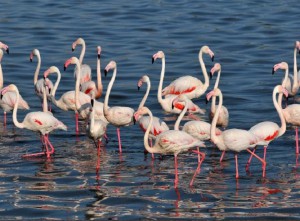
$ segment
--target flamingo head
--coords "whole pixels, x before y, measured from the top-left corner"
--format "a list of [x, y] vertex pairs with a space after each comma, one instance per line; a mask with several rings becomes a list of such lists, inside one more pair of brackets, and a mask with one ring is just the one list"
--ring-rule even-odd
[[0, 48], [4, 49], [7, 53], [8, 55], [9, 53], [9, 49], [8, 45], [4, 44], [5, 43], [0, 42]]
[[97, 55], [98, 59], [100, 59], [101, 51], [101, 46], [97, 46]]
[[216, 88], [214, 89], [208, 93], [207, 92], [206, 99], [206, 103], [208, 103], [208, 102], [212, 96], [219, 96], [221, 94], [221, 90], [218, 88]]
[[273, 67], [272, 74], [273, 74], [279, 69], [287, 70], [288, 68], [288, 64], [285, 62], [281, 62], [279, 63], [274, 65]]
[[150, 81], [149, 77], [147, 75], [143, 75], [145, 76], [142, 76], [142, 78], [140, 78], [137, 84], [138, 88], [138, 90], [139, 90], [143, 83], [148, 82]]
[[202, 48], [200, 49], [200, 53], [203, 52], [207, 54], [209, 54], [209, 56], [210, 56], [212, 61], [214, 61], [214, 54], [212, 50], [206, 45], [202, 46]]
[[152, 65], [156, 59], [159, 58], [161, 59], [165, 57], [165, 55], [163, 51], [159, 51], [153, 55], [152, 58]]
[[30, 54], [30, 62], [34, 61], [33, 60], [34, 55], [35, 56], [39, 56], [40, 54], [39, 50], [37, 49], [33, 49], [31, 53]]
[[16, 85], [12, 84], [9, 85], [5, 87], [1, 90], [1, 100], [3, 96], [3, 95], [9, 91], [17, 91], [18, 93], [18, 89]]
[[78, 44], [82, 45], [85, 44], [84, 40], [82, 38], [78, 38], [77, 40], [72, 43], [72, 51], [74, 51], [77, 45]]
[[48, 77], [48, 75], [52, 73], [56, 73], [60, 72], [59, 69], [55, 66], [51, 66], [51, 67], [47, 69], [44, 73], [44, 79]]
[[139, 116], [142, 116], [148, 113], [149, 112], [151, 111], [146, 107], [144, 106], [142, 107], [141, 107], [135, 112], [133, 118], [134, 116], [135, 121], [139, 121], [137, 120], [141, 117]]
[[51, 92], [51, 83], [49, 79], [44, 77], [44, 87], [47, 91], [47, 88], [50, 95]]
[[300, 55], [300, 41], [296, 41], [295, 43], [295, 47]]
[[76, 64], [78, 62], [79, 65], [79, 61], [77, 57], [72, 57], [68, 59], [67, 59], [64, 65], [64, 71], [65, 71], [67, 67], [71, 64]]
[[288, 97], [288, 92], [286, 88], [281, 85], [277, 85], [277, 87], [276, 85], [274, 89], [275, 91], [275, 92], [279, 93], [283, 93], [285, 97]]
[[104, 71], [105, 76], [107, 76], [108, 71], [111, 69], [116, 69], [116, 62], [114, 61], [110, 61], [105, 68]]
[[210, 77], [211, 79], [213, 75], [216, 71], [220, 71], [221, 70], [221, 66], [220, 63], [215, 63], [215, 64], [211, 70], [210, 71]]

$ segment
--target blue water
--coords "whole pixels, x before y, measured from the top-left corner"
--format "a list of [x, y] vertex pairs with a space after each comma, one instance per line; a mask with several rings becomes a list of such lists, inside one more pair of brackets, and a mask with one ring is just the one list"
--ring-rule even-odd
[[[21, 0], [17, 1], [2, 1], [0, 9], [0, 40], [10, 46], [10, 54], [3, 57], [4, 86], [13, 83], [18, 86], [23, 97], [30, 104], [30, 111], [41, 110], [40, 101], [34, 92], [33, 81], [36, 59], [31, 63], [28, 58], [33, 48], [39, 48], [42, 58], [41, 74], [52, 65], [59, 67], [62, 73], [62, 80], [56, 96], [74, 88], [74, 80], [72, 67], [64, 72], [62, 68], [65, 60], [80, 53], [80, 46], [72, 53], [71, 44], [79, 37], [85, 38], [87, 48], [84, 62], [92, 66], [94, 79], [96, 78], [96, 46], [102, 46], [101, 66], [103, 70], [110, 60], [116, 60], [118, 67], [118, 73], [110, 98], [110, 105], [125, 105], [136, 109], [146, 87], [137, 92], [137, 82], [143, 74], [148, 74], [153, 85], [147, 103], [155, 115], [166, 120], [171, 128], [174, 123], [174, 117], [164, 113], [156, 98], [161, 66], [160, 61], [151, 64], [151, 56], [159, 50], [164, 50], [166, 57], [166, 68], [165, 85], [180, 76], [187, 74], [203, 79], [198, 60], [200, 46], [207, 45], [215, 52], [215, 61], [223, 65], [220, 86], [224, 96], [224, 102], [230, 113], [230, 128], [249, 128], [260, 121], [269, 120], [280, 123], [272, 102], [273, 87], [282, 82], [283, 70], [271, 75], [273, 65], [282, 61], [288, 62], [292, 71], [294, 42], [299, 39], [299, 1], [182, 1], [147, 0], [135, 1], [72, 1], [74, 2]], [[68, 132], [55, 131], [49, 137], [57, 151], [52, 158], [22, 159], [22, 155], [40, 150], [41, 145], [39, 136], [31, 131], [15, 128], [9, 113], [8, 124], [5, 128], [1, 117], [0, 149], [0, 219], [108, 220], [131, 220], [146, 219], [151, 220], [198, 219], [206, 220], [261, 219], [300, 219], [299, 209], [300, 171], [296, 164], [294, 129], [289, 126], [283, 136], [272, 142], [268, 148], [266, 178], [261, 177], [261, 163], [253, 159], [249, 174], [243, 169], [250, 154], [243, 152], [239, 155], [240, 179], [236, 182], [234, 158], [232, 153], [227, 154], [223, 163], [219, 163], [220, 151], [207, 142], [206, 157], [191, 189], [189, 183], [197, 166], [195, 154], [189, 153], [179, 155], [179, 186], [177, 190], [173, 189], [174, 173], [174, 156], [158, 157], [152, 163], [150, 155], [144, 155], [143, 134], [137, 125], [121, 129], [123, 153], [119, 154], [115, 127], [109, 125], [107, 133], [110, 140], [103, 148], [100, 158], [92, 141], [87, 138], [82, 124], [80, 136], [75, 134], [74, 113], [62, 111], [54, 107], [54, 115], [68, 126]], [[194, 101], [209, 112], [203, 97]], [[104, 95], [111, 75], [103, 79]], [[215, 64], [206, 57], [205, 61], [208, 70]], [[27, 111], [19, 111], [18, 120], [23, 119]], [[96, 161], [100, 162], [100, 171], [96, 171]], [[209, 90], [213, 88], [215, 78], [212, 78]], [[261, 148], [257, 153], [262, 154]], [[203, 119], [208, 119], [206, 114]]]

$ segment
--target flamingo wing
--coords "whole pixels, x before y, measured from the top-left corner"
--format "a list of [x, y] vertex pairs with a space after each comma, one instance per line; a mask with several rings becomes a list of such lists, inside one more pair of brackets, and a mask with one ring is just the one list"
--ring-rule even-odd
[[278, 136], [280, 127], [276, 123], [268, 121], [264, 121], [257, 124], [250, 128], [249, 131], [258, 137], [260, 141], [258, 144], [262, 145], [266, 145], [271, 141], [273, 140]]
[[230, 150], [234, 151], [239, 152], [248, 148], [256, 146], [259, 141], [258, 137], [246, 130], [238, 129], [231, 129], [224, 131], [222, 134], [224, 142], [228, 148]]
[[109, 122], [114, 125], [121, 126], [127, 126], [134, 122], [133, 121], [134, 109], [127, 107], [119, 106], [109, 107], [107, 115], [104, 116], [108, 119], [109, 119]]

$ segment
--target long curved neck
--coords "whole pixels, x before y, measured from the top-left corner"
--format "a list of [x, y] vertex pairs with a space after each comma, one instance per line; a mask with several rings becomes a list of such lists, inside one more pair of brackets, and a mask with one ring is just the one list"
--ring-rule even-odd
[[209, 76], [208, 76], [205, 64], [203, 60], [203, 52], [204, 51], [200, 50], [199, 54], [198, 58], [199, 56], [199, 60], [201, 68], [203, 73], [204, 79], [204, 85], [207, 89], [209, 85]]
[[[284, 87], [286, 87], [286, 83], [288, 78], [288, 73], [289, 71], [287, 67], [285, 70], [285, 76], [283, 81], [282, 82], [282, 87], [286, 88]], [[278, 98], [278, 102], [280, 105], [281, 107], [282, 103], [283, 93], [280, 93]]]
[[95, 97], [96, 98], [98, 98], [102, 96], [103, 87], [102, 83], [101, 74], [101, 66], [100, 57], [101, 56], [97, 57], [97, 91]]
[[0, 89], [4, 88], [3, 87], [3, 76], [2, 65], [0, 61]]
[[159, 103], [163, 103], [164, 101], [164, 99], [162, 97], [162, 93], [163, 81], [165, 73], [165, 57], [164, 57], [161, 59], [162, 65], [160, 79], [159, 83], [157, 96]]
[[81, 44], [82, 46], [82, 47], [79, 59], [80, 64], [82, 64], [85, 53], [86, 47], [84, 40]]
[[140, 103], [138, 108], [139, 108], [143, 107], [147, 99], [150, 92], [151, 84], [149, 80], [145, 83], [147, 83], [147, 89], [143, 98]]
[[179, 126], [183, 117], [185, 114], [188, 108], [188, 106], [187, 101], [188, 103], [187, 99], [185, 102], [184, 100], [185, 106], [183, 110], [182, 110], [176, 121], [174, 126], [174, 130], [179, 130]]
[[[80, 73], [79, 71], [75, 73], [78, 75], [76, 76], [75, 91], [75, 103], [76, 111], [78, 111], [79, 110], [81, 106], [79, 100], [79, 95], [80, 79]], [[81, 70], [81, 66], [80, 62], [76, 59], [75, 63], [77, 70]]]
[[46, 88], [43, 84], [43, 90], [42, 88], [43, 92], [43, 103], [42, 108], [43, 106], [43, 112], [48, 112], [48, 105], [46, 92]]
[[20, 128], [24, 128], [24, 124], [19, 122], [17, 119], [17, 111], [20, 97], [18, 89], [17, 88], [15, 92], [16, 94], [16, 99], [15, 104], [13, 110], [13, 121], [16, 127]]
[[34, 76], [34, 86], [36, 84], [38, 80], [38, 76], [40, 71], [41, 63], [41, 58], [40, 54], [36, 54], [37, 60], [37, 64]]
[[214, 141], [218, 139], [218, 137], [216, 135], [216, 126], [220, 111], [222, 106], [223, 100], [222, 92], [221, 94], [220, 92], [219, 99], [219, 103], [215, 114], [212, 121], [211, 126], [211, 140]]
[[286, 130], [286, 122], [283, 114], [282, 109], [281, 103], [279, 103], [280, 97], [280, 95], [282, 100], [282, 97], [283, 93], [279, 93], [278, 100], [278, 102], [276, 98], [277, 93], [274, 90], [273, 92], [273, 103], [276, 109], [279, 116], [281, 122], [281, 126], [279, 130], [278, 136], [280, 136], [284, 134]]
[[95, 125], [94, 127], [95, 123], [95, 116], [94, 118], [95, 113], [95, 109], [93, 106], [92, 111], [90, 115], [90, 131], [93, 132]]
[[108, 109], [108, 105], [109, 97], [111, 90], [115, 80], [117, 71], [117, 66], [115, 66], [112, 77], [109, 83], [105, 97], [103, 109], [104, 110], [104, 114], [107, 113]]
[[[211, 112], [214, 113], [215, 113], [216, 109], [216, 96], [214, 96], [212, 97]], [[214, 89], [218, 88], [219, 82], [220, 80], [221, 68], [218, 72], [217, 78], [215, 82]]]
[[57, 101], [55, 99], [55, 97], [56, 91], [60, 82], [61, 78], [61, 74], [58, 70], [56, 73], [57, 75], [57, 79], [55, 83], [51, 92], [51, 94], [53, 98], [53, 100]]
[[297, 87], [299, 84], [298, 85], [298, 80], [297, 65], [297, 49], [295, 46], [294, 53], [294, 63], [293, 70], [294, 76], [293, 87], [294, 89], [294, 87], [298, 89]]
[[151, 147], [150, 146], [148, 140], [149, 142], [149, 135], [151, 128], [151, 127], [153, 123], [153, 116], [150, 110], [148, 108], [147, 112], [150, 118], [150, 120], [148, 126], [144, 135], [144, 145], [146, 150], [150, 153], [159, 153], [161, 152], [160, 149], [155, 146]]

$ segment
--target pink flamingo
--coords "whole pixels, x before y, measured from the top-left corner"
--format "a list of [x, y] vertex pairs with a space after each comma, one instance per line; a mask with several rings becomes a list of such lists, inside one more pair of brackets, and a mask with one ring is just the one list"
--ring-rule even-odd
[[122, 153], [122, 149], [120, 131], [120, 127], [127, 126], [133, 124], [133, 119], [134, 109], [130, 108], [131, 107], [119, 106], [109, 107], [108, 104], [110, 93], [116, 77], [117, 71], [117, 65], [115, 61], [110, 61], [106, 67], [105, 68], [104, 72], [105, 76], [106, 76], [109, 70], [113, 68], [113, 74], [108, 86], [107, 91], [105, 97], [103, 111], [104, 111], [104, 115], [108, 122], [117, 127], [117, 132], [119, 147], [119, 152]]
[[[238, 153], [241, 151], [246, 150], [252, 155], [253, 155], [262, 162], [263, 168], [265, 168], [266, 162], [249, 149], [256, 146], [259, 141], [258, 137], [252, 133], [246, 130], [240, 129], [230, 129], [223, 131], [221, 135], [216, 136], [216, 125], [223, 101], [223, 97], [220, 89], [216, 88], [207, 94], [206, 98], [208, 102], [212, 96], [219, 96], [219, 103], [215, 115], [211, 124], [211, 139], [214, 144], [222, 151], [231, 151], [235, 152], [236, 175], [236, 179], [240, 178], [239, 177], [238, 164]], [[263, 177], [265, 177], [265, 172], [263, 169]]]
[[[217, 122], [217, 126], [222, 126], [220, 127], [225, 128], [228, 126], [229, 120], [229, 113], [227, 108], [223, 105], [222, 105]], [[214, 88], [218, 88], [219, 82], [220, 81], [221, 67], [220, 63], [216, 63], [213, 67], [210, 72], [210, 76], [212, 77], [214, 73], [218, 71], [218, 75], [216, 80], [215, 83]], [[215, 114], [216, 110], [216, 98], [214, 95], [212, 98], [212, 101], [210, 113], [210, 120], [212, 120]]]
[[173, 94], [177, 95], [180, 94], [186, 94], [190, 99], [197, 98], [204, 94], [207, 89], [209, 85], [209, 79], [203, 59], [203, 53], [208, 54], [211, 58], [213, 62], [214, 58], [214, 54], [209, 47], [205, 45], [201, 47], [198, 57], [205, 81], [204, 84], [199, 79], [189, 75], [180, 77], [175, 80], [162, 90], [162, 95]]
[[[72, 50], [73, 52], [78, 44], [82, 46], [82, 48], [79, 59], [80, 65], [80, 69], [76, 66], [74, 71], [74, 75], [75, 77], [79, 76], [80, 78], [80, 84], [85, 83], [83, 82], [91, 81], [91, 68], [89, 65], [85, 64], [83, 64], [83, 59], [85, 54], [86, 46], [85, 42], [83, 38], [79, 38], [74, 42], [72, 44]], [[77, 75], [77, 70], [81, 70], [80, 71], [80, 75]]]
[[4, 44], [5, 43], [0, 42], [0, 48], [5, 50], [7, 53], [8, 55], [9, 53], [9, 49], [8, 45]]
[[[34, 83], [35, 91], [38, 96], [41, 100], [42, 102], [43, 98], [43, 94], [44, 82], [44, 78], [37, 79], [40, 71], [41, 63], [41, 57], [40, 53], [38, 49], [33, 49], [31, 53], [30, 54], [30, 59], [31, 63], [33, 61], [33, 57], [36, 56], [37, 58], [37, 64], [36, 69], [34, 75]], [[48, 86], [50, 89], [51, 91], [53, 88], [53, 83], [48, 78]], [[50, 100], [50, 97], [49, 90], [47, 90], [46, 93], [48, 99]]]
[[[25, 128], [29, 130], [35, 131], [40, 133], [42, 138], [43, 144], [45, 144], [46, 148], [46, 153], [44, 152], [37, 153], [24, 155], [22, 156], [25, 157], [45, 155], [46, 155], [48, 159], [54, 152], [54, 148], [50, 141], [49, 142], [48, 134], [54, 130], [56, 129], [67, 130], [67, 127], [60, 121], [51, 114], [47, 112], [43, 112], [39, 111], [35, 112], [31, 112], [26, 115], [22, 123], [17, 120], [17, 116], [18, 102], [20, 97], [18, 88], [13, 84], [11, 84], [1, 90], [1, 96], [6, 94], [8, 91], [12, 92], [16, 94], [16, 101], [13, 110], [13, 121], [16, 127], [21, 128]], [[50, 146], [51, 150], [48, 150]]]
[[[159, 51], [153, 55], [152, 58], [152, 64], [159, 57], [162, 61], [162, 65], [160, 79], [157, 96], [158, 100], [158, 101], [164, 110], [169, 113], [174, 113], [178, 114], [182, 112], [184, 106], [182, 102], [178, 102], [174, 108], [172, 105], [173, 101], [178, 95], [171, 94], [166, 96], [163, 99], [162, 95], [162, 90], [163, 82], [165, 71], [165, 55], [163, 51]], [[188, 110], [187, 110], [190, 114], [195, 113], [199, 113], [204, 114], [206, 110], [203, 110], [198, 106], [192, 102], [189, 102], [188, 105]]]
[[102, 96], [103, 88], [101, 77], [101, 69], [100, 62], [101, 48], [99, 45], [97, 48], [97, 85], [96, 84], [94, 81], [87, 81], [81, 84], [80, 87], [81, 85], [80, 91], [85, 92], [83, 93], [90, 95], [91, 97], [93, 93], [96, 99], [101, 97]]
[[[264, 147], [264, 158], [263, 158], [266, 162], [266, 154], [267, 148], [270, 142], [281, 136], [285, 133], [286, 129], [286, 124], [284, 116], [282, 110], [281, 105], [278, 104], [276, 97], [277, 94], [285, 94], [285, 96], [289, 96], [287, 90], [280, 85], [278, 85], [274, 87], [272, 96], [275, 109], [276, 109], [279, 116], [281, 122], [281, 126], [280, 126], [276, 123], [269, 121], [264, 121], [257, 124], [250, 128], [249, 131], [255, 135], [259, 138], [259, 143], [258, 141], [257, 145], [263, 145]], [[247, 169], [248, 169], [253, 155], [251, 155], [247, 163], [246, 168]], [[253, 151], [254, 153], [256, 149], [256, 146]]]
[[[154, 116], [153, 119], [153, 123], [151, 126], [150, 132], [149, 134], [151, 147], [152, 145], [152, 140], [155, 140], [156, 136], [162, 132], [168, 130], [169, 130], [169, 128], [167, 124], [159, 118]], [[145, 103], [148, 97], [151, 87], [151, 83], [149, 77], [146, 75], [145, 75], [141, 78], [139, 79], [138, 84], [138, 90], [139, 90], [143, 83], [147, 83], [147, 89], [145, 94], [143, 98], [140, 103], [138, 108], [141, 108]], [[150, 117], [148, 116], [140, 116], [138, 120], [139, 125], [141, 129], [145, 132], [150, 122]], [[152, 154], [152, 159], [154, 159], [154, 154]]]
[[[150, 122], [144, 135], [144, 144], [145, 148], [149, 153], [170, 154], [174, 154], [174, 161], [175, 173], [174, 188], [177, 188], [178, 184], [178, 170], [177, 155], [180, 153], [185, 152], [191, 149], [196, 147], [197, 149], [196, 153], [198, 153], [198, 165], [201, 165], [205, 157], [205, 153], [199, 152], [199, 147], [205, 147], [204, 143], [200, 140], [196, 139], [187, 133], [183, 131], [177, 130], [168, 130], [161, 133], [156, 137], [154, 145], [151, 148], [148, 143], [149, 135], [152, 123], [153, 123], [153, 116], [151, 111], [147, 107], [143, 106], [135, 112], [134, 116], [137, 121], [141, 114], [142, 115], [148, 114], [150, 118]], [[187, 104], [184, 109], [177, 119], [180, 122], [183, 116], [187, 110]], [[189, 185], [192, 186], [193, 178]]]
[[[57, 73], [57, 79], [51, 92], [51, 100], [53, 104], [62, 110], [67, 111], [71, 110], [75, 112], [76, 126], [76, 132], [80, 131], [79, 130], [78, 125], [78, 121], [79, 117], [86, 120], [90, 113], [90, 105], [91, 98], [90, 96], [79, 91], [79, 78], [77, 78], [75, 86], [75, 91], [68, 91], [63, 94], [59, 100], [55, 100], [55, 94], [61, 79], [61, 74], [59, 70], [56, 66], [52, 66], [44, 72], [44, 77], [47, 78], [49, 74], [53, 73]], [[96, 111], [95, 115], [96, 119], [101, 119], [106, 122], [103, 112], [103, 103], [95, 101], [95, 107]], [[68, 59], [65, 64], [65, 69], [69, 64], [74, 63], [80, 66], [78, 59], [75, 57], [71, 57], [73, 58]]]
[[[10, 92], [5, 93], [0, 101], [0, 105], [4, 112], [4, 126], [6, 125], [6, 121], [7, 117], [6, 116], [7, 112], [8, 112], [12, 111], [15, 105], [16, 101], [16, 95], [14, 92]], [[27, 102], [23, 99], [21, 95], [20, 96], [20, 97], [18, 105], [17, 105], [19, 109], [24, 109], [28, 110], [30, 108]], [[3, 78], [2, 63], [1, 65], [3, 55], [3, 51], [1, 49], [0, 52], [0, 90], [3, 86]], [[7, 45], [7, 49], [8, 51], [8, 47]]]

